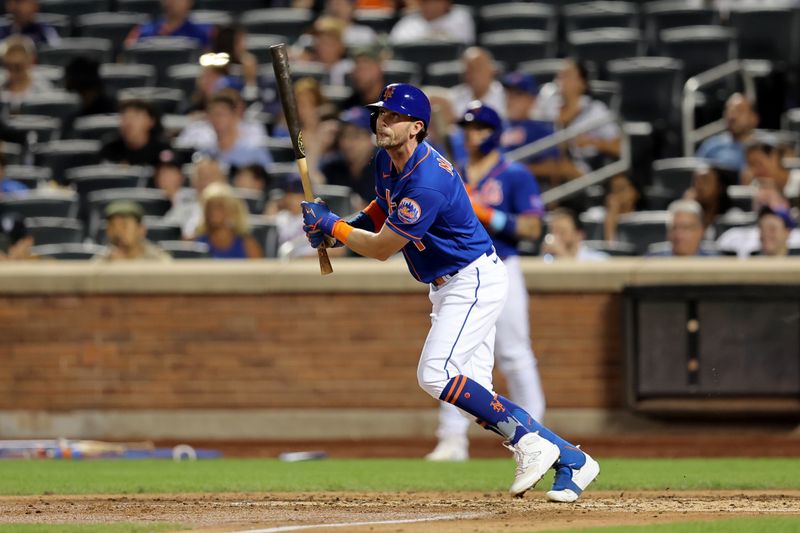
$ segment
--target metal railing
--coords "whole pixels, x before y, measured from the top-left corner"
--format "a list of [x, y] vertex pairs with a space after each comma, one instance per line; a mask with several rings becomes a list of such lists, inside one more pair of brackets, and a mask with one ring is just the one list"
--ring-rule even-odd
[[681, 108], [682, 118], [683, 150], [684, 156], [689, 157], [694, 154], [696, 144], [726, 129], [725, 119], [721, 118], [705, 125], [695, 128], [695, 118], [694, 114], [699, 100], [699, 91], [703, 88], [725, 78], [735, 75], [741, 75], [744, 87], [745, 96], [751, 101], [755, 101], [756, 94], [754, 78], [754, 74], [763, 71], [765, 67], [765, 62], [749, 60], [731, 60], [690, 78], [684, 84]]
[[505, 157], [513, 161], [518, 161], [538, 154], [569, 141], [579, 136], [611, 123], [617, 123], [620, 127], [622, 139], [619, 159], [602, 167], [546, 191], [542, 195], [542, 201], [546, 204], [551, 204], [575, 196], [587, 188], [605, 181], [615, 175], [629, 170], [631, 162], [630, 141], [616, 115], [610, 112], [607, 116], [568, 127], [553, 134], [508, 152]]

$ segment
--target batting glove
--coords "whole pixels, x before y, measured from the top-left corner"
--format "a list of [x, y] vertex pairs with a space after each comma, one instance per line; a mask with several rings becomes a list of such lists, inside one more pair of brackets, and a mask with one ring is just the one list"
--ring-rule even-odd
[[317, 229], [315, 230], [312, 226], [304, 225], [303, 227], [310, 244], [313, 248], [317, 248], [322, 245], [327, 248], [341, 247], [344, 244], [334, 238], [324, 234], [321, 230]]
[[313, 202], [302, 201], [301, 205], [303, 213], [304, 223], [312, 232], [319, 230], [328, 235], [332, 235], [334, 226], [340, 219], [340, 217], [331, 212], [327, 204], [318, 199]]

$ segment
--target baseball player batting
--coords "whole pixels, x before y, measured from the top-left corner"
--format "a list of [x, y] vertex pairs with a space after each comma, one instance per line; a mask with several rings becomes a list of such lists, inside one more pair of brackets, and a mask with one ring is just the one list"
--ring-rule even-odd
[[329, 240], [332, 245], [344, 245], [360, 255], [385, 260], [402, 250], [413, 278], [430, 285], [429, 297], [432, 303], [432, 325], [422, 351], [417, 372], [419, 385], [433, 397], [454, 405], [477, 419], [479, 424], [505, 437], [507, 446], [513, 450], [517, 466], [510, 492], [513, 496], [521, 496], [535, 485], [552, 465], [557, 468], [556, 482], [547, 497], [552, 501], [573, 502], [597, 474], [600, 468], [592, 458], [542, 426], [520, 406], [493, 392], [492, 377], [495, 325], [505, 303], [508, 286], [506, 267], [496, 254], [489, 235], [476, 216], [461, 178], [453, 166], [424, 140], [430, 120], [430, 102], [420, 89], [408, 84], [391, 84], [383, 89], [380, 100], [366, 107], [372, 111], [372, 127], [380, 150], [376, 157], [376, 198], [367, 208], [347, 221], [336, 215], [322, 202], [302, 202], [305, 230], [312, 245], [316, 247]]
[[[495, 110], [479, 101], [471, 102], [459, 123], [463, 127], [469, 160], [462, 174], [476, 214], [491, 236], [497, 253], [506, 266], [509, 282], [508, 298], [496, 324], [495, 358], [508, 383], [511, 400], [523, 407], [535, 420], [541, 421], [544, 413], [545, 401], [529, 336], [528, 295], [520, 265], [516, 247], [519, 238], [535, 239], [539, 237], [544, 208], [539, 196], [539, 189], [535, 178], [523, 165], [506, 160], [499, 149], [503, 128], [501, 119]], [[468, 419], [453, 405], [442, 403], [437, 434], [440, 443], [426, 458], [435, 461], [458, 461], [468, 459]]]

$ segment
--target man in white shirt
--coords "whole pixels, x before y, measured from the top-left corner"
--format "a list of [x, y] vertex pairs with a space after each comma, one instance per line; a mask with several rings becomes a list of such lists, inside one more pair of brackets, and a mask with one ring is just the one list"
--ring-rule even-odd
[[469, 47], [461, 57], [465, 68], [464, 75], [464, 83], [457, 85], [451, 89], [451, 99], [453, 103], [455, 116], [463, 116], [471, 102], [478, 100], [496, 110], [502, 119], [506, 119], [506, 99], [505, 90], [501, 82], [497, 78], [497, 73], [491, 53], [487, 50], [479, 47]]
[[547, 224], [550, 231], [544, 238], [541, 253], [544, 259], [548, 261], [555, 259], [572, 259], [580, 261], [601, 261], [606, 260], [610, 257], [607, 253], [590, 248], [584, 244], [585, 234], [578, 215], [572, 210], [564, 208], [558, 208], [550, 212], [547, 218]]
[[475, 27], [473, 18], [470, 12], [462, 6], [454, 6], [451, 0], [419, 0], [419, 10], [404, 16], [395, 25], [389, 35], [390, 44], [411, 43], [417, 43], [423, 41], [439, 41], [446, 40], [459, 41], [468, 46], [475, 42]]

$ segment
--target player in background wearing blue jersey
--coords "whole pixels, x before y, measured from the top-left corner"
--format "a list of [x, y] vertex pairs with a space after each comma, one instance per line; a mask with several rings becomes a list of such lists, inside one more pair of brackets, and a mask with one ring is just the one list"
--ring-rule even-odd
[[452, 404], [476, 418], [482, 426], [506, 437], [506, 444], [513, 450], [517, 467], [509, 493], [518, 497], [533, 487], [552, 465], [564, 466], [557, 473], [558, 490], [547, 492], [553, 501], [573, 501], [597, 474], [599, 467], [590, 457], [540, 425], [521, 407], [492, 391], [492, 377], [495, 324], [505, 304], [508, 282], [505, 266], [494, 251], [491, 239], [475, 214], [460, 176], [449, 162], [424, 141], [430, 118], [430, 103], [422, 90], [407, 84], [391, 84], [383, 89], [381, 99], [368, 107], [373, 113], [372, 125], [379, 151], [376, 157], [376, 199], [363, 211], [347, 222], [336, 215], [322, 202], [302, 202], [305, 230], [313, 247], [340, 242], [362, 256], [385, 260], [402, 250], [412, 276], [430, 286], [429, 297], [432, 303], [431, 327], [420, 357], [417, 373], [419, 385], [433, 397]]
[[[522, 407], [535, 419], [541, 421], [545, 411], [545, 400], [529, 336], [528, 293], [520, 266], [517, 245], [519, 239], [537, 239], [541, 232], [541, 217], [545, 214], [536, 179], [522, 164], [507, 160], [502, 154], [500, 147], [504, 128], [500, 117], [495, 110], [479, 101], [471, 102], [459, 123], [463, 130], [469, 158], [462, 173], [476, 214], [491, 236], [497, 253], [506, 266], [509, 279], [508, 299], [498, 320], [495, 344], [495, 358], [508, 383], [511, 399]], [[468, 459], [468, 420], [453, 406], [442, 404], [437, 435], [439, 441], [436, 448], [425, 458], [436, 461], [459, 461]]]

